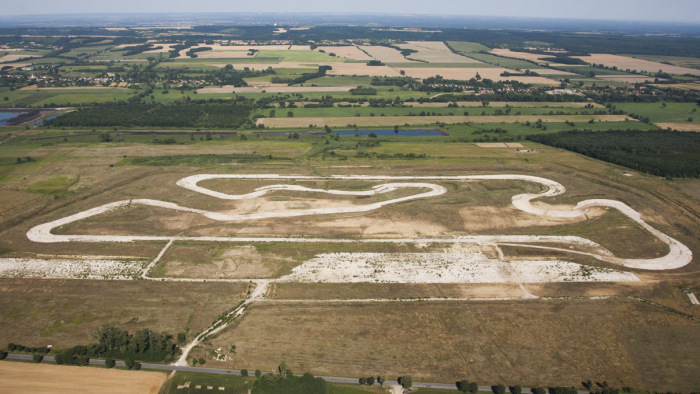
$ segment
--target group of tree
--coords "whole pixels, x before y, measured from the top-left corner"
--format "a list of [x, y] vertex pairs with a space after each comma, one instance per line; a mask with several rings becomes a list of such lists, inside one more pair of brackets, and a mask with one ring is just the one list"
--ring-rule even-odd
[[250, 122], [251, 105], [235, 102], [214, 103], [204, 102], [195, 102], [168, 104], [147, 104], [136, 102], [130, 103], [104, 104], [81, 108], [47, 122], [49, 126], [56, 127], [185, 127], [238, 128]]
[[371, 376], [367, 377], [363, 377], [359, 378], [359, 384], [362, 385], [366, 385], [371, 386], [375, 384], [375, 382], [378, 383], [383, 386], [386, 380], [386, 378], [382, 376], [374, 377], [375, 376]]
[[326, 394], [328, 390], [325, 380], [315, 377], [307, 372], [301, 376], [295, 376], [284, 361], [278, 366], [278, 373], [274, 373], [263, 375], [259, 369], [255, 371], [256, 380], [251, 390], [251, 394], [275, 394], [279, 393], [300, 394]]
[[695, 178], [700, 177], [700, 156], [696, 153], [700, 151], [700, 133], [695, 133], [655, 130], [648, 131], [636, 130], [584, 131], [572, 130], [558, 133], [531, 135], [526, 139], [540, 143], [568, 150], [601, 160], [627, 167], [634, 170], [658, 176], [684, 178]]
[[470, 393], [474, 394], [478, 392], [479, 388], [477, 383], [475, 382], [471, 382], [467, 380], [461, 380], [463, 381], [459, 381], [456, 383], [457, 389], [461, 392], [466, 393]]

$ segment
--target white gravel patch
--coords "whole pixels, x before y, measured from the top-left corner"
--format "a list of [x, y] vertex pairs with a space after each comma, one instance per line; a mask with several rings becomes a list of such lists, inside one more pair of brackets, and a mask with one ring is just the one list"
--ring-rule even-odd
[[102, 260], [79, 260], [16, 258], [0, 258], [0, 276], [5, 277], [38, 278], [67, 279], [99, 279], [122, 280], [130, 280], [139, 275], [142, 269], [142, 263], [134, 261]]
[[510, 282], [525, 283], [556, 282], [622, 282], [639, 281], [638, 277], [632, 273], [609, 269], [585, 266], [580, 264], [560, 261], [522, 261], [504, 262], [497, 259], [490, 259], [480, 252], [464, 253], [331, 253], [321, 254], [293, 269], [291, 274], [279, 280], [285, 282], [358, 283], [365, 282], [388, 283], [506, 283]]

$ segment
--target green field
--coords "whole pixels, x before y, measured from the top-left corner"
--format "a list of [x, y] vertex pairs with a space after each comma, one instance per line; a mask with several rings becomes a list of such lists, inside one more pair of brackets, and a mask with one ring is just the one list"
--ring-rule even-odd
[[[654, 123], [661, 122], [696, 124], [700, 124], [700, 115], [698, 112], [700, 108], [697, 104], [691, 103], [667, 103], [665, 107], [663, 103], [613, 103], [617, 108], [629, 113], [632, 113], [649, 117], [650, 121]], [[692, 117], [692, 122], [687, 120]]]

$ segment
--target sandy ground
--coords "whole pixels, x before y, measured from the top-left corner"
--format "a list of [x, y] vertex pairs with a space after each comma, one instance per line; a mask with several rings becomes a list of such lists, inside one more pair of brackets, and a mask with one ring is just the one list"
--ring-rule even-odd
[[700, 124], [686, 123], [659, 122], [661, 123], [656, 123], [656, 125], [664, 129], [668, 128], [675, 129], [681, 131], [700, 131]]
[[263, 87], [259, 86], [241, 87], [226, 86], [219, 88], [212, 87], [210, 88], [202, 88], [197, 90], [197, 93], [207, 94], [216, 93], [228, 94], [237, 93], [259, 93], [263, 91], [270, 93], [291, 93], [314, 92], [346, 92], [357, 87], [355, 86], [316, 87], [308, 86], [275, 86]]
[[156, 394], [167, 378], [167, 374], [160, 372], [129, 371], [125, 370], [110, 369], [23, 363], [3, 361], [0, 365], [0, 392], [9, 393], [27, 393], [31, 392], [42, 393], [121, 393]]
[[[555, 122], [563, 123], [567, 121], [578, 122], [587, 122], [591, 119], [613, 122], [625, 122], [628, 118], [631, 123], [637, 121], [624, 115], [510, 115], [499, 116], [493, 115], [478, 116], [446, 115], [439, 115], [435, 116], [398, 116], [350, 117], [315, 117], [259, 118], [255, 124], [262, 124], [269, 128], [280, 128], [307, 127], [311, 124], [318, 126], [345, 127], [349, 125], [382, 127], [407, 124], [412, 125], [422, 125], [440, 123], [452, 124], [461, 123], [498, 123], [502, 122], [515, 123], [536, 122], [541, 119], [544, 123]], [[382, 109], [376, 109], [380, 113]]]
[[480, 61], [463, 56], [454, 53], [446, 46], [444, 42], [438, 41], [410, 41], [405, 44], [398, 44], [399, 47], [406, 49], [418, 50], [418, 53], [413, 53], [407, 58], [420, 60], [432, 63], [481, 63]]
[[351, 60], [366, 61], [372, 60], [372, 57], [368, 56], [365, 52], [361, 51], [357, 46], [319, 46], [316, 50], [322, 50], [328, 53], [335, 53], [336, 56], [346, 58]]
[[[616, 209], [641, 226], [669, 246], [670, 251], [666, 256], [650, 259], [621, 259], [607, 254], [575, 252], [581, 254], [628, 267], [651, 270], [675, 269], [686, 265], [692, 261], [692, 252], [683, 244], [648, 225], [637, 211], [619, 201], [599, 199], [581, 201], [572, 209], [532, 201], [544, 197], [552, 197], [562, 194], [566, 191], [563, 185], [545, 178], [525, 175], [490, 175], [411, 177], [371, 176], [332, 176], [328, 177], [284, 175], [265, 175], [201, 174], [183, 178], [177, 182], [179, 186], [217, 198], [237, 200], [261, 196], [271, 190], [287, 190], [347, 195], [368, 195], [384, 193], [402, 188], [416, 188], [429, 190], [424, 192], [371, 204], [346, 207], [305, 209], [243, 214], [232, 214], [208, 211], [180, 206], [174, 203], [147, 199], [138, 199], [113, 202], [34, 227], [27, 232], [27, 237], [34, 242], [50, 243], [59, 242], [123, 242], [165, 240], [169, 241], [168, 246], [175, 240], [192, 240], [222, 242], [327, 242], [322, 238], [211, 237], [96, 235], [54, 235], [51, 230], [60, 226], [134, 204], [160, 207], [179, 211], [196, 213], [218, 221], [244, 221], [249, 220], [372, 211], [386, 205], [411, 200], [428, 198], [445, 194], [444, 186], [423, 182], [427, 180], [455, 180], [459, 181], [474, 180], [521, 180], [540, 184], [548, 189], [538, 194], [520, 194], [512, 197], [512, 205], [520, 211], [545, 218], [579, 218], [586, 215], [590, 210], [605, 207]], [[302, 186], [281, 184], [262, 187], [243, 195], [231, 195], [214, 191], [197, 185], [201, 180], [220, 179], [269, 179], [282, 181], [291, 179], [378, 180], [405, 181], [400, 183], [388, 183], [374, 186], [370, 191], [354, 191], [311, 189]], [[551, 242], [601, 247], [590, 240], [573, 236], [530, 236], [526, 235], [494, 236], [475, 236], [420, 238], [378, 239], [338, 239], [333, 241], [342, 243], [363, 242], [425, 243], [440, 242], [491, 244], [519, 243], [524, 244]], [[147, 271], [162, 257], [162, 253], [148, 266]]]
[[639, 72], [646, 72], [655, 73], [660, 70], [667, 73], [683, 75], [688, 74], [700, 76], [700, 70], [696, 69], [681, 67], [623, 56], [607, 54], [592, 54], [589, 56], [577, 56], [575, 57], [591, 64], [602, 64], [609, 67], [615, 66], [622, 71], [629, 69]]
[[422, 79], [439, 75], [447, 79], [468, 80], [475, 78], [477, 73], [484, 79], [490, 79], [494, 81], [514, 80], [525, 83], [549, 85], [554, 86], [560, 85], [560, 82], [543, 77], [536, 77], [500, 76], [504, 72], [513, 72], [513, 70], [502, 68], [458, 68], [422, 67], [420, 68], [406, 68], [405, 72], [407, 76]]

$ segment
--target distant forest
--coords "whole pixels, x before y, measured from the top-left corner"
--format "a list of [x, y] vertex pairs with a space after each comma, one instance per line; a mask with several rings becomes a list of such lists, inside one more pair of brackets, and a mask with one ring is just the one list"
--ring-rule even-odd
[[631, 169], [657, 176], [684, 178], [700, 178], [700, 133], [655, 130], [651, 131], [629, 130], [593, 131], [579, 131], [575, 130], [550, 134], [542, 134], [527, 136], [529, 140], [555, 147], [562, 148], [594, 158], [627, 167]]

